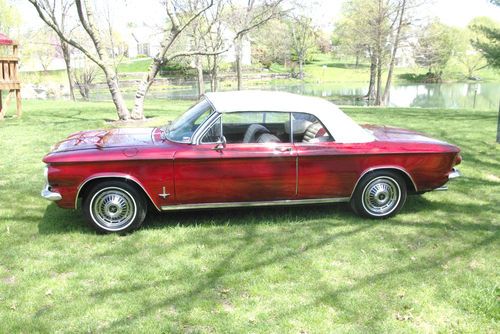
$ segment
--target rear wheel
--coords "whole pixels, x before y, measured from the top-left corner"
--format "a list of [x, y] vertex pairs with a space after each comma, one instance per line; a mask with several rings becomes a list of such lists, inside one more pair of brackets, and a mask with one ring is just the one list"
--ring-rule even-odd
[[147, 203], [143, 195], [133, 186], [121, 181], [106, 181], [97, 184], [89, 191], [84, 199], [83, 206], [84, 214], [89, 225], [97, 231], [101, 233], [125, 233], [133, 230], [139, 228], [145, 218], [147, 211]]
[[364, 217], [380, 219], [389, 217], [394, 215], [401, 209], [405, 202], [407, 197], [407, 190], [405, 181], [399, 174], [389, 171], [375, 171], [365, 176], [359, 183], [351, 199], [351, 206], [356, 213]]

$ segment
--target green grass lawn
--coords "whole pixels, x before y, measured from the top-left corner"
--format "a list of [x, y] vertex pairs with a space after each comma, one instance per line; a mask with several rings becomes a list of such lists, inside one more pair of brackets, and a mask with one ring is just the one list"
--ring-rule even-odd
[[[117, 118], [110, 103], [79, 103], [44, 101], [25, 101], [23, 119], [8, 118], [0, 124], [0, 333], [57, 332], [270, 333], [389, 332], [455, 332], [498, 333], [500, 329], [499, 247], [500, 199], [500, 150], [495, 141], [497, 112], [405, 109], [347, 108], [347, 112], [358, 121], [405, 127], [422, 131], [461, 146], [464, 160], [460, 167], [464, 177], [452, 183], [448, 192], [437, 192], [409, 198], [402, 212], [393, 218], [382, 221], [364, 220], [351, 213], [346, 205], [332, 205], [151, 214], [142, 229], [128, 236], [98, 236], [85, 225], [81, 212], [60, 209], [39, 197], [44, 182], [41, 159], [51, 145], [74, 131], [111, 126], [106, 120]], [[155, 125], [171, 119], [188, 106], [190, 102], [148, 101], [146, 113]]]
[[123, 61], [119, 64], [118, 65], [118, 71], [119, 73], [126, 72], [131, 72], [129, 73], [138, 72], [147, 72], [148, 68], [152, 61], [152, 59], [150, 58], [142, 58], [144, 59], [127, 60]]

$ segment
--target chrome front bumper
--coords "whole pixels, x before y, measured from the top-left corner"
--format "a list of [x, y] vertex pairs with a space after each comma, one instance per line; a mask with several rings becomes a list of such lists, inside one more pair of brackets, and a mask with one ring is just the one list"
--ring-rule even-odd
[[462, 176], [462, 175], [458, 169], [454, 168], [452, 168], [452, 170], [448, 176], [448, 179], [451, 180]]
[[62, 199], [62, 197], [60, 193], [51, 191], [49, 185], [45, 185], [44, 189], [41, 192], [41, 196], [46, 199], [50, 201], [58, 201]]

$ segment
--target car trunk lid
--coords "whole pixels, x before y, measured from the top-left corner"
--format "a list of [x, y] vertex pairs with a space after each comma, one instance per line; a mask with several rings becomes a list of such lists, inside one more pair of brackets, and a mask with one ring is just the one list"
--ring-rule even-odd
[[451, 145], [445, 142], [428, 136], [422, 133], [416, 131], [399, 128], [383, 126], [369, 125], [363, 125], [363, 128], [371, 132], [375, 136], [377, 140], [381, 141], [400, 142], [407, 142], [430, 143], [440, 144]]

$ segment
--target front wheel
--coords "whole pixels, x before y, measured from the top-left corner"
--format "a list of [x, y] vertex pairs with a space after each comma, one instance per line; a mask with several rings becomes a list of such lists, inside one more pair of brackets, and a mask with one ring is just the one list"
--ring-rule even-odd
[[405, 181], [399, 174], [389, 171], [375, 171], [365, 176], [359, 183], [351, 199], [351, 206], [356, 213], [364, 217], [380, 219], [389, 217], [394, 215], [401, 209], [405, 202], [407, 197], [407, 189]]
[[143, 195], [133, 186], [121, 181], [107, 181], [96, 184], [84, 198], [83, 207], [84, 214], [89, 225], [94, 228], [97, 232], [104, 233], [124, 233], [129, 232], [140, 227], [145, 218], [147, 210], [147, 203]]

